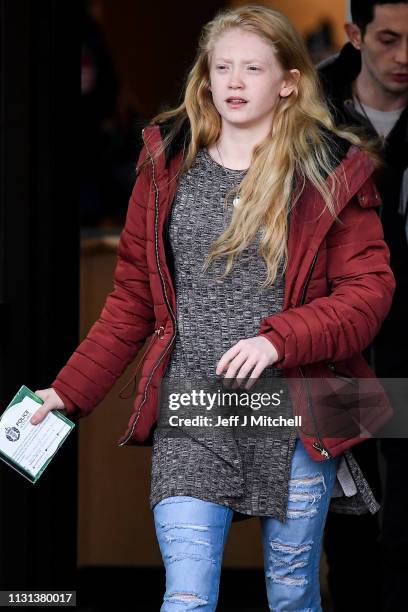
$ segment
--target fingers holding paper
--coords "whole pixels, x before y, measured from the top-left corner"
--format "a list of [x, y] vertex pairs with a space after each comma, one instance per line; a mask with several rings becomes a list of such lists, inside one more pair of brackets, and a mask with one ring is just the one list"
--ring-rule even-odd
[[41, 422], [51, 410], [60, 410], [65, 409], [65, 405], [61, 399], [53, 388], [49, 388], [47, 389], [39, 390], [35, 391], [35, 394], [42, 399], [44, 403], [36, 410], [30, 420], [31, 424], [35, 425]]

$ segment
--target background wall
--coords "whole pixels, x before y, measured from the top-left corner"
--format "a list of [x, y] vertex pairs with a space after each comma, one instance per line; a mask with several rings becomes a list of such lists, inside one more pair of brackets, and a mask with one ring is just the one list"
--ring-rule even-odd
[[[93, 0], [94, 12], [103, 30], [122, 84], [122, 101], [131, 101], [143, 116], [149, 118], [165, 105], [176, 105], [180, 99], [180, 92], [189, 68], [194, 58], [198, 35], [202, 25], [214, 16], [217, 11], [223, 7], [247, 4], [244, 0], [234, 0], [227, 2], [216, 0], [209, 0], [195, 4], [163, 1], [146, 3], [133, 0], [116, 0], [112, 2], [105, 0]], [[284, 13], [298, 30], [305, 36], [315, 30], [322, 21], [329, 20], [333, 26], [334, 41], [337, 48], [341, 47], [345, 41], [343, 27], [347, 11], [347, 0], [274, 0], [269, 2], [254, 2], [269, 6]]]
[[[288, 17], [291, 22], [300, 33], [305, 36], [315, 29], [322, 20], [328, 20], [332, 23], [335, 37], [335, 42], [338, 47], [342, 46], [345, 41], [345, 36], [343, 28], [347, 12], [347, 0], [273, 0], [268, 2], [257, 2], [255, 3], [268, 6], [281, 12]], [[230, 4], [235, 7], [249, 3], [242, 0], [232, 0]]]
[[94, 13], [102, 28], [113, 57], [123, 89], [122, 94], [124, 98], [133, 102], [141, 114], [149, 118], [166, 104], [177, 104], [186, 73], [194, 58], [197, 39], [202, 25], [211, 18], [219, 8], [223, 7], [226, 3], [219, 0], [208, 0], [198, 3], [168, 2], [161, 0], [154, 2], [142, 2], [135, 0], [93, 0]]

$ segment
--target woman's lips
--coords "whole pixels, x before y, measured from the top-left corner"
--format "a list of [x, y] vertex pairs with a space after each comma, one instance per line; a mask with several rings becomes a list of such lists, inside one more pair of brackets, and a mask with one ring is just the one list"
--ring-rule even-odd
[[233, 108], [240, 108], [244, 106], [247, 102], [248, 101], [242, 98], [228, 98], [226, 101], [228, 107]]

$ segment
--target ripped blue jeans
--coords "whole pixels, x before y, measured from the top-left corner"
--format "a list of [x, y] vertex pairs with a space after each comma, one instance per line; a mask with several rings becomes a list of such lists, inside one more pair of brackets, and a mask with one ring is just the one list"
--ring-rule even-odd
[[[261, 521], [266, 589], [269, 609], [275, 612], [321, 612], [319, 574], [322, 537], [329, 504], [337, 470], [338, 458], [315, 463], [308, 455], [301, 440], [297, 440], [291, 467], [287, 515], [284, 523], [272, 517], [259, 517]], [[233, 517], [233, 510], [226, 506], [186, 496], [175, 496], [162, 499], [153, 509], [156, 532], [166, 572], [166, 590], [160, 612], [196, 611], [209, 612], [215, 611], [217, 606], [223, 551]]]

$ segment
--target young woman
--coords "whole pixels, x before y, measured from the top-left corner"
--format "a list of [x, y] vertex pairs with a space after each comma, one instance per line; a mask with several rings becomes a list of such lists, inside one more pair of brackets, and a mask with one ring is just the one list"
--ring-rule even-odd
[[[282, 15], [265, 7], [249, 6], [221, 13], [205, 27], [181, 106], [156, 117], [144, 131], [144, 143], [125, 227], [120, 238], [114, 291], [109, 295], [100, 317], [50, 388], [36, 392], [44, 401], [34, 420], [40, 421], [50, 409], [64, 409], [69, 416], [85, 416], [100, 402], [149, 336], [131, 419], [119, 445], [148, 443], [158, 418], [158, 387], [161, 377], [175, 386], [193, 379], [211, 380], [220, 375], [248, 389], [259, 379], [282, 377], [293, 383], [287, 405], [295, 414], [309, 415], [310, 403], [318, 407], [312, 392], [307, 403], [297, 385], [298, 378], [334, 376], [336, 367], [350, 376], [373, 376], [360, 354], [376, 334], [390, 306], [394, 285], [380, 223], [373, 207], [379, 202], [371, 178], [374, 164], [355, 135], [335, 129], [318, 88], [316, 74], [298, 35]], [[154, 432], [151, 501], [158, 540], [166, 569], [166, 590], [162, 610], [216, 610], [223, 549], [232, 520], [259, 515], [262, 525], [267, 596], [271, 611], [320, 610], [319, 565], [323, 528], [339, 470], [349, 513], [353, 511], [352, 499], [358, 497], [372, 513], [379, 509], [348, 449], [361, 439], [354, 433], [325, 437], [317, 409], [312, 431], [295, 430], [276, 436], [234, 438], [221, 431], [173, 436], [158, 426]], [[371, 426], [386, 419], [386, 407], [377, 404], [370, 411]]]

